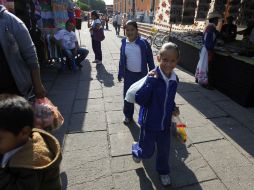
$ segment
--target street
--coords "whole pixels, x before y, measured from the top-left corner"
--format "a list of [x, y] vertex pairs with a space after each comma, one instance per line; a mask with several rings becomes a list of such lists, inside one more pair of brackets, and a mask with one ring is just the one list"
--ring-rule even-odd
[[[131, 143], [138, 140], [139, 132], [139, 125], [125, 126], [122, 122], [124, 117], [122, 112], [123, 102], [123, 83], [118, 83], [117, 76], [122, 30], [120, 37], [116, 36], [112, 24], [109, 31], [105, 31], [105, 39], [102, 43], [103, 65], [97, 66], [93, 63], [94, 55], [91, 45], [91, 40], [86, 21], [84, 22], [80, 33], [81, 39], [81, 46], [86, 46], [90, 52], [83, 66], [82, 70], [75, 73], [68, 71], [59, 74], [56, 67], [50, 67], [42, 68], [42, 77], [48, 92], [48, 96], [52, 101], [59, 108], [65, 119], [65, 123], [55, 134], [62, 144], [63, 158], [61, 165], [61, 174], [63, 189], [74, 190], [108, 190], [112, 189], [127, 190], [177, 189], [186, 190], [227, 190], [249, 190], [254, 189], [254, 110], [242, 107], [223, 94], [216, 90], [210, 91], [201, 87], [195, 83], [194, 77], [180, 68], [175, 69], [180, 81], [175, 103], [179, 106], [181, 119], [187, 124], [188, 141], [183, 145], [176, 139], [172, 137], [171, 156], [170, 161], [171, 167], [172, 187], [166, 188], [162, 187], [155, 169], [155, 157], [137, 164], [132, 160], [131, 151]], [[135, 106], [135, 121], [137, 122], [139, 106]]]

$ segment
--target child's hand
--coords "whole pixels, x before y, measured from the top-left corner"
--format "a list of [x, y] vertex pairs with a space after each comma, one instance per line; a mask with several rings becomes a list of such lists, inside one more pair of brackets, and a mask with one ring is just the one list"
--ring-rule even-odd
[[179, 107], [175, 107], [173, 113], [172, 111], [172, 115], [176, 116], [180, 115]]
[[149, 72], [148, 75], [149, 76], [151, 77], [158, 78], [158, 75], [156, 71], [154, 70], [153, 70]]

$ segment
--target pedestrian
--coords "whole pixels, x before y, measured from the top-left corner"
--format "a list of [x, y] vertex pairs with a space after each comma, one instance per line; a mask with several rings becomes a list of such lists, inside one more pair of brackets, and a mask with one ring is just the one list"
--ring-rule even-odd
[[[148, 71], [148, 66], [150, 71], [155, 67], [153, 58], [153, 54], [151, 48], [149, 44], [146, 40], [139, 36], [138, 31], [138, 27], [136, 22], [131, 20], [126, 23], [126, 34], [127, 38], [122, 39], [122, 43], [120, 51], [120, 58], [119, 65], [118, 80], [121, 81], [124, 77], [124, 87], [123, 92], [124, 98], [129, 87], [134, 83], [143, 77], [147, 75]], [[123, 111], [125, 118], [123, 122], [127, 125], [131, 123], [133, 120], [134, 108], [134, 104], [124, 101], [124, 106]]]
[[102, 14], [100, 20], [101, 20], [102, 28], [104, 29], [106, 21], [105, 23], [105, 15]]
[[216, 74], [213, 70], [213, 65], [214, 51], [214, 47], [216, 43], [216, 39], [218, 34], [218, 32], [216, 29], [217, 23], [218, 25], [218, 19], [222, 16], [216, 12], [213, 12], [208, 15], [209, 25], [205, 28], [203, 38], [203, 45], [200, 54], [200, 58], [196, 69], [195, 78], [197, 83], [210, 90], [212, 90], [214, 85], [214, 77]]
[[91, 17], [93, 21], [92, 22], [90, 29], [91, 36], [92, 40], [92, 46], [95, 56], [95, 61], [94, 59], [93, 63], [99, 64], [97, 65], [102, 64], [102, 54], [101, 45], [101, 41], [100, 41], [96, 39], [95, 40], [94, 34], [93, 34], [95, 30], [99, 30], [102, 26], [101, 19], [100, 21], [99, 16], [97, 12], [96, 11], [92, 11], [91, 13]]
[[54, 36], [55, 40], [57, 41], [64, 56], [66, 56], [71, 63], [72, 69], [75, 70], [76, 68], [76, 64], [80, 69], [83, 67], [81, 63], [87, 56], [89, 52], [88, 50], [84, 48], [80, 48], [78, 42], [76, 35], [73, 31], [74, 25], [72, 21], [70, 20], [68, 20], [65, 24], [65, 29], [63, 29], [57, 32]]
[[179, 111], [175, 104], [175, 98], [178, 82], [178, 78], [173, 70], [179, 61], [180, 53], [178, 47], [173, 43], [170, 42], [163, 45], [159, 52], [158, 61], [160, 65], [150, 72], [141, 88], [135, 92], [135, 102], [141, 106], [139, 117], [139, 123], [141, 127], [139, 141], [132, 144], [132, 153], [133, 159], [137, 164], [143, 159], [148, 159], [153, 155], [155, 148], [155, 143], [157, 147], [156, 169], [162, 185], [167, 186], [171, 184], [170, 175], [169, 157], [170, 151], [170, 131], [172, 115], [178, 115]]
[[106, 13], [105, 17], [106, 29], [107, 30], [109, 30], [108, 26], [109, 18], [109, 17]]
[[116, 23], [116, 35], [120, 35], [120, 30], [122, 23], [122, 16], [120, 12], [118, 14], [117, 13], [115, 17]]
[[150, 24], [152, 24], [153, 23], [154, 13], [152, 9], [150, 9], [150, 13], [149, 16], [150, 20]]
[[61, 184], [59, 168], [61, 160], [61, 149], [58, 140], [50, 134], [42, 130], [33, 128], [34, 122], [34, 114], [29, 103], [22, 97], [15, 95], [0, 94], [0, 99], [0, 176], [0, 190], [44, 190], [48, 189], [57, 190], [61, 190]]
[[[72, 0], [68, 0], [67, 9], [68, 18], [70, 18], [67, 20], [71, 20], [74, 25], [75, 26], [76, 26], [75, 11], [75, 2], [74, 4]], [[75, 31], [75, 28], [72, 29]]]
[[117, 34], [117, 13], [118, 15], [117, 11], [113, 17], [113, 27], [115, 28], [116, 36]]
[[26, 98], [28, 98], [34, 94], [35, 94], [37, 98], [44, 98], [46, 94], [44, 87], [41, 81], [39, 64], [34, 44], [26, 27], [24, 23], [14, 15], [6, 10], [6, 8], [2, 5], [0, 5], [0, 93], [8, 93], [20, 95]]
[[122, 21], [123, 25], [124, 36], [126, 36], [126, 24], [128, 20], [126, 13], [125, 15], [124, 13]]

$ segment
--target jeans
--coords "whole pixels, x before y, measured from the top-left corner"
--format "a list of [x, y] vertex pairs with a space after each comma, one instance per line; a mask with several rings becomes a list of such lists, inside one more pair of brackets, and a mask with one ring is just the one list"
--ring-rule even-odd
[[116, 32], [116, 35], [119, 35], [120, 33], [120, 31], [121, 25], [119, 25], [117, 24], [115, 28]]
[[[62, 50], [63, 56], [64, 56], [71, 61], [71, 65], [75, 67], [75, 65], [80, 66], [78, 67], [82, 67], [81, 64], [81, 63], [87, 56], [89, 52], [87, 49], [83, 48], [78, 48], [77, 53], [77, 57], [75, 60], [74, 49], [64, 49]], [[74, 67], [73, 69], [75, 69]]]
[[102, 57], [101, 42], [99, 41], [95, 41], [93, 38], [92, 40], [92, 46], [95, 56], [95, 60], [102, 61]]

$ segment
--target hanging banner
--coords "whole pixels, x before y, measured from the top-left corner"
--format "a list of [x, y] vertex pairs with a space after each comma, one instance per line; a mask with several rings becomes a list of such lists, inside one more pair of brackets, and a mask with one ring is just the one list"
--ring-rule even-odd
[[155, 25], [156, 25], [168, 28], [172, 25], [170, 24], [176, 24], [181, 23], [182, 18], [182, 14], [183, 0], [160, 0], [159, 5], [159, 6], [156, 11], [155, 20]]

